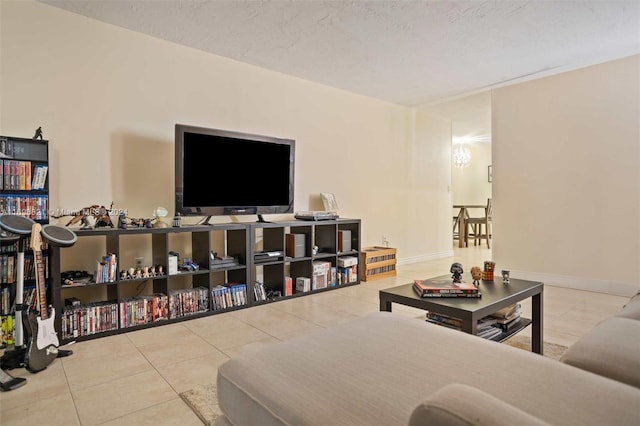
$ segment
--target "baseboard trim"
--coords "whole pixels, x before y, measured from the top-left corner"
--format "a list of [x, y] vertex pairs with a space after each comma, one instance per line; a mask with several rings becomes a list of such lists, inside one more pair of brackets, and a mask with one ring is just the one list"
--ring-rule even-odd
[[454, 253], [453, 249], [448, 251], [436, 253], [432, 253], [427, 255], [416, 256], [407, 258], [397, 259], [397, 264], [402, 265], [416, 263], [441, 259], [446, 258], [454, 257]]
[[535, 281], [539, 281], [549, 285], [579, 290], [589, 291], [619, 296], [630, 297], [635, 294], [640, 290], [640, 285], [631, 283], [608, 280], [600, 280], [589, 278], [568, 276], [531, 272], [527, 271], [511, 270], [511, 277]]

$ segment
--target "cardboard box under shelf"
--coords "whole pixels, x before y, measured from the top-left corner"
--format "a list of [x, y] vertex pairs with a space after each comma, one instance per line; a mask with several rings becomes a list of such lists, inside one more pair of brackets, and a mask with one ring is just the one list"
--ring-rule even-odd
[[378, 246], [373, 246], [371, 247], [366, 247], [361, 250], [360, 256], [361, 260], [360, 264], [361, 276], [361, 281], [367, 281], [396, 275], [396, 249], [394, 248]]

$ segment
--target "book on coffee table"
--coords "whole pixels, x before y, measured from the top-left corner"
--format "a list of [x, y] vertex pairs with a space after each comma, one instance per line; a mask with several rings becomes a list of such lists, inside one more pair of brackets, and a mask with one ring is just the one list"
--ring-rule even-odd
[[443, 297], [447, 296], [452, 297], [479, 297], [480, 292], [475, 285], [468, 283], [455, 283], [451, 280], [443, 279], [432, 279], [418, 280], [416, 279], [413, 286], [417, 293], [422, 297]]
[[419, 289], [414, 286], [413, 288], [420, 297], [424, 299], [429, 298], [479, 298], [482, 296], [480, 292], [474, 293], [422, 293]]

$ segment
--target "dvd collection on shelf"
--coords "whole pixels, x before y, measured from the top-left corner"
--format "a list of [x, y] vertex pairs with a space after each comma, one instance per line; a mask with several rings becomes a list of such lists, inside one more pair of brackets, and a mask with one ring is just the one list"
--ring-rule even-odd
[[214, 310], [218, 310], [246, 304], [246, 284], [226, 284], [217, 286], [211, 289], [211, 309], [209, 305], [209, 297], [208, 290], [203, 287], [175, 290], [170, 291], [168, 296], [162, 293], [156, 293], [152, 295], [132, 297], [118, 303], [104, 302], [81, 304], [79, 300], [66, 299], [62, 314], [62, 339], [81, 337], [107, 331], [137, 326]]
[[31, 161], [11, 160], [4, 160], [0, 159], [0, 189], [9, 190], [40, 190], [44, 189], [48, 170], [48, 166], [39, 164], [33, 166]]
[[115, 282], [117, 277], [117, 256], [114, 254], [110, 254], [103, 256], [101, 260], [97, 261], [96, 267], [95, 280], [96, 283], [108, 283]]
[[[511, 329], [519, 324], [521, 317], [521, 305], [518, 303], [509, 306], [498, 311], [479, 320], [477, 326], [477, 331], [476, 335], [487, 339], [491, 339]], [[461, 319], [429, 311], [426, 315], [426, 321], [435, 324], [459, 330], [461, 330], [462, 324]]]
[[246, 305], [247, 301], [246, 284], [226, 284], [224, 285], [219, 285], [211, 289], [212, 303], [212, 310], [217, 310]]

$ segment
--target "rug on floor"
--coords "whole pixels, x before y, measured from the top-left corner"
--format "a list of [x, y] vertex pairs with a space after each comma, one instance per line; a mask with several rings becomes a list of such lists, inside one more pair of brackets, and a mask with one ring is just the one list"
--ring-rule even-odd
[[218, 416], [222, 415], [218, 405], [216, 384], [214, 383], [204, 385], [199, 385], [190, 390], [180, 393], [180, 396], [183, 400], [203, 422], [206, 426], [212, 426]]
[[[543, 355], [550, 358], [554, 359], [559, 360], [560, 358], [568, 348], [565, 346], [544, 341], [543, 344]], [[502, 343], [514, 347], [522, 349], [529, 351], [531, 350], [531, 341], [530, 337], [522, 335], [514, 335]]]

